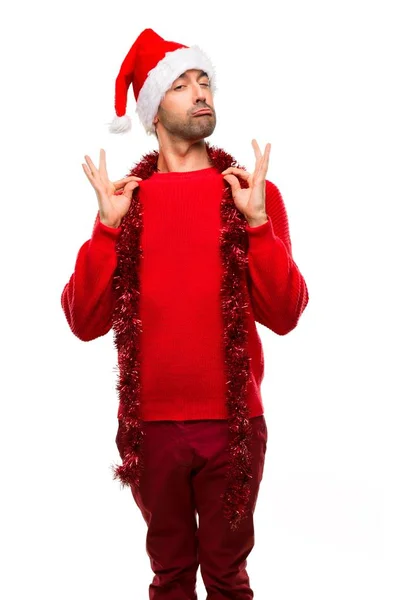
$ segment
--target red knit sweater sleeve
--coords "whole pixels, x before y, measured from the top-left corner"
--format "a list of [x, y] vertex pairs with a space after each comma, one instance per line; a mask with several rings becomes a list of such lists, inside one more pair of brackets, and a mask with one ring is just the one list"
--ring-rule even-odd
[[267, 222], [257, 227], [246, 226], [249, 241], [248, 260], [248, 284], [255, 320], [279, 335], [285, 335], [295, 328], [309, 300], [307, 285], [304, 279], [292, 257], [291, 244], [287, 214], [282, 197], [278, 188], [271, 182], [266, 179], [266, 211], [268, 218]]
[[111, 228], [100, 222], [99, 213], [95, 221], [91, 238], [81, 246], [77, 256], [74, 271], [64, 288], [61, 297], [62, 307], [71, 330], [81, 341], [90, 341], [107, 333], [112, 325], [112, 316], [115, 300], [112, 285], [113, 275], [117, 265], [116, 242], [122, 228]]

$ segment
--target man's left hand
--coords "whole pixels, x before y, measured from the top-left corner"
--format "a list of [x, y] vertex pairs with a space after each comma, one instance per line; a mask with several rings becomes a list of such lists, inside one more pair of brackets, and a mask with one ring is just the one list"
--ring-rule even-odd
[[[256, 226], [266, 222], [268, 219], [266, 212], [265, 201], [266, 176], [268, 168], [271, 143], [266, 144], [263, 156], [257, 142], [254, 138], [252, 142], [256, 158], [256, 163], [254, 171], [252, 175], [243, 169], [231, 167], [222, 172], [223, 177], [231, 186], [234, 203], [238, 209], [245, 217], [251, 226]], [[248, 188], [241, 188], [237, 175], [248, 182]]]

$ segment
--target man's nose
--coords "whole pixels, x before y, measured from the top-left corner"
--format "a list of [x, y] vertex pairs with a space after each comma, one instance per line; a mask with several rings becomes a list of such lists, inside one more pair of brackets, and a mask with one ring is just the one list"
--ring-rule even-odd
[[194, 89], [194, 93], [196, 100], [200, 100], [205, 101], [206, 99], [206, 89], [200, 85], [199, 84], [195, 84]]

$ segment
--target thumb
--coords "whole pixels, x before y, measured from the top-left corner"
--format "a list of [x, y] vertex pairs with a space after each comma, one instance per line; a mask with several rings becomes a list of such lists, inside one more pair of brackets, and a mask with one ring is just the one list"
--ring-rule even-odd
[[140, 185], [138, 184], [140, 183], [132, 181], [134, 182], [128, 182], [124, 188], [123, 193], [123, 195], [130, 199], [132, 198], [132, 194], [134, 189]]

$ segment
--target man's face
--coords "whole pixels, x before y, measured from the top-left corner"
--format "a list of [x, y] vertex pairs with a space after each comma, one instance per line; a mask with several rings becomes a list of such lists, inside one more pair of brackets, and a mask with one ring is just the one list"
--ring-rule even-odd
[[[161, 102], [156, 116], [158, 120], [156, 126], [158, 135], [161, 129], [165, 130], [167, 134], [187, 140], [199, 140], [209, 136], [213, 133], [216, 125], [216, 116], [209, 79], [205, 72], [196, 69], [192, 69], [187, 71], [174, 81], [171, 87], [166, 93], [164, 98]], [[195, 113], [203, 109], [209, 109], [204, 114], [196, 115]]]

